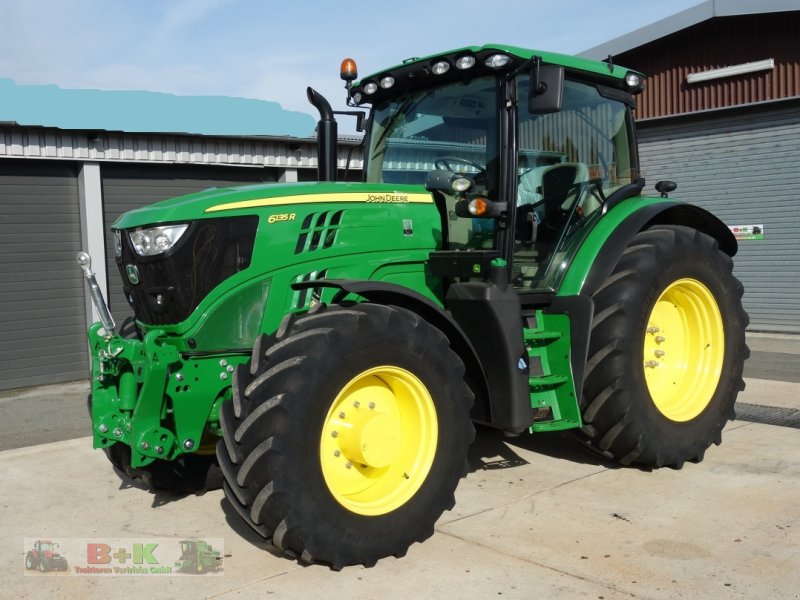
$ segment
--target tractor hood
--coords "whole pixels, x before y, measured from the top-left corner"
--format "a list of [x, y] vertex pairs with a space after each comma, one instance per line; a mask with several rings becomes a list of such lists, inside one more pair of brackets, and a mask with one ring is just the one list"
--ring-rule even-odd
[[112, 227], [116, 229], [126, 229], [150, 225], [224, 216], [237, 216], [256, 213], [263, 209], [300, 204], [328, 203], [433, 204], [432, 195], [422, 186], [416, 185], [346, 183], [314, 182], [312, 183], [264, 184], [223, 188], [212, 188], [199, 192], [160, 202], [128, 212], [119, 217]]

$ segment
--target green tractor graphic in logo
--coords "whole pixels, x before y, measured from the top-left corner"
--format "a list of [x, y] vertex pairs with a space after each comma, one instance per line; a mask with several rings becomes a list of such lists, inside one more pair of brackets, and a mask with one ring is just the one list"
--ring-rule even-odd
[[174, 566], [178, 571], [199, 574], [211, 571], [215, 571], [221, 567], [222, 563], [222, 558], [219, 551], [214, 550], [212, 546], [203, 540], [184, 540], [180, 542], [181, 546], [181, 556]]

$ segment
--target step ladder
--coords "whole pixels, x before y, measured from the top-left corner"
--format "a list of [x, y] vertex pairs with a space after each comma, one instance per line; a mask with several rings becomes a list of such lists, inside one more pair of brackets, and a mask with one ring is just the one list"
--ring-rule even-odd
[[[534, 421], [530, 428], [530, 432], [562, 430], [581, 426], [580, 412], [577, 404], [570, 363], [570, 346], [567, 328], [567, 335], [553, 328], [523, 328], [523, 336], [529, 359], [530, 371], [529, 383], [531, 405], [534, 409]], [[546, 319], [537, 318], [537, 323], [541, 323]]]

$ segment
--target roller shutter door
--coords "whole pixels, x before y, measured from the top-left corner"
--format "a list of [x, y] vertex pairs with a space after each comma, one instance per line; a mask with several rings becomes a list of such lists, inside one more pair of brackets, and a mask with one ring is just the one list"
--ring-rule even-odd
[[84, 285], [75, 257], [81, 246], [77, 170], [73, 164], [30, 160], [22, 161], [2, 159], [0, 163], [0, 205], [2, 212], [0, 223], [0, 389], [5, 389], [83, 379], [88, 376], [88, 366]]
[[122, 285], [114, 254], [113, 239], [110, 227], [119, 216], [125, 212], [159, 201], [203, 190], [212, 187], [227, 187], [245, 184], [276, 181], [274, 173], [268, 169], [217, 168], [167, 165], [144, 166], [140, 165], [102, 163], [101, 171], [104, 207], [105, 233], [109, 288], [109, 304], [115, 319], [118, 323], [133, 314], [122, 292]]
[[764, 225], [765, 240], [741, 240], [735, 260], [735, 273], [745, 286], [744, 305], [750, 316], [752, 330], [787, 332], [800, 331], [800, 189], [800, 106], [772, 106], [771, 110], [753, 108], [733, 114], [706, 115], [688, 120], [673, 119], [639, 124], [640, 155], [648, 192], [655, 193], [653, 186], [657, 181], [665, 179], [677, 182], [679, 187], [671, 196], [706, 208], [722, 219], [727, 225]]

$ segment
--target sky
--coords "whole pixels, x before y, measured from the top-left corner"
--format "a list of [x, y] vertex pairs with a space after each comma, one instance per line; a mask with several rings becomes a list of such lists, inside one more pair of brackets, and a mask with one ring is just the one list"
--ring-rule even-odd
[[[464, 46], [500, 43], [570, 54], [575, 54], [698, 4], [703, 0], [509, 0], [503, 2], [470, 0], [418, 0], [345, 2], [249, 0], [0, 0], [0, 78], [9, 78], [22, 85], [56, 84], [62, 88], [155, 91], [183, 95], [221, 95], [276, 101], [284, 108], [317, 115], [305, 98], [308, 84], [327, 97], [335, 109], [344, 109], [345, 92], [338, 73], [341, 60], [347, 56], [356, 59], [361, 77], [399, 63], [412, 56], [423, 56]], [[340, 131], [353, 130], [346, 124]]]

